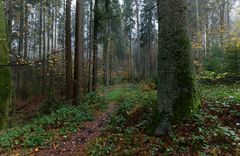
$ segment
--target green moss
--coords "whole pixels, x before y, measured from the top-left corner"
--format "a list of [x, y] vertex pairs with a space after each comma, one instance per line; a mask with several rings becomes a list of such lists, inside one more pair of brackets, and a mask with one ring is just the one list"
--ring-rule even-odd
[[[178, 122], [183, 120], [187, 117], [188, 117], [194, 113], [199, 109], [201, 102], [198, 90], [195, 73], [194, 72], [193, 66], [191, 66], [191, 62], [190, 61], [192, 60], [189, 60], [184, 63], [186, 64], [181, 64], [179, 67], [179, 71], [186, 71], [184, 72], [179, 72], [177, 77], [178, 79], [178, 86], [180, 90], [180, 92], [178, 98], [173, 106], [173, 114], [174, 114], [173, 118], [174, 122]], [[189, 68], [186, 68], [186, 66], [190, 66]]]

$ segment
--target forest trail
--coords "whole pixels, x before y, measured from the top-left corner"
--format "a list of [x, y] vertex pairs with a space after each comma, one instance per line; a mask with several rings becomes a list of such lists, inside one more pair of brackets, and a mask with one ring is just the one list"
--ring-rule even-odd
[[[114, 112], [117, 102], [116, 100], [109, 101], [108, 108], [105, 112], [100, 112], [97, 116], [95, 120], [90, 122], [85, 122], [82, 126], [77, 132], [73, 133], [71, 133], [65, 140], [64, 138], [59, 141], [54, 145], [49, 146], [51, 147], [42, 148], [38, 148], [29, 155], [33, 156], [47, 156], [45, 155], [52, 156], [59, 156], [59, 155], [63, 156], [67, 156], [71, 155], [78, 156], [76, 155], [82, 156], [86, 155], [86, 146], [93, 140], [98, 137], [101, 133], [101, 128], [106, 124], [108, 120], [110, 115]], [[122, 85], [116, 85], [107, 89], [106, 91], [109, 92], [115, 89], [123, 87]]]

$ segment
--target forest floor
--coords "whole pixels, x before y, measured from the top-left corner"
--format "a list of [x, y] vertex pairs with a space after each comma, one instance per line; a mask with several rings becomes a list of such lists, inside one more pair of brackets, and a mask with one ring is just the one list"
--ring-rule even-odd
[[111, 102], [110, 101], [108, 110], [105, 112], [101, 112], [99, 113], [94, 121], [92, 121], [84, 123], [78, 131], [67, 136], [67, 139], [63, 138], [57, 141], [57, 143], [52, 146], [44, 148], [39, 148], [31, 153], [30, 155], [43, 156], [47, 156], [45, 155], [52, 156], [67, 155], [65, 156], [73, 155], [77, 155], [81, 156], [85, 155], [86, 151], [86, 144], [90, 141], [100, 136], [101, 132], [101, 128], [103, 128], [103, 126], [107, 121], [110, 115], [114, 111], [116, 104], [115, 102]]
[[[131, 84], [117, 85], [113, 86], [108, 89], [101, 89], [101, 97], [94, 95], [89, 95], [84, 102], [88, 107], [66, 107], [61, 108], [51, 115], [39, 118], [29, 125], [19, 128], [7, 131], [8, 132], [0, 134], [0, 155], [50, 155], [91, 155], [95, 156], [116, 155], [141, 155], [145, 156], [154, 155], [218, 155], [236, 156], [240, 155], [240, 92], [239, 85], [228, 86], [224, 85], [218, 85], [210, 86], [202, 85], [200, 88], [201, 93], [202, 105], [199, 112], [188, 118], [182, 123], [173, 123], [173, 134], [168, 137], [155, 137], [151, 135], [156, 125], [155, 115], [157, 96], [153, 84]], [[103, 96], [106, 102], [106, 105], [102, 100]]]
[[[120, 96], [119, 92], [128, 85], [126, 84], [121, 84], [119, 85], [115, 85], [108, 88], [103, 89], [102, 94], [105, 94], [107, 102], [107, 106], [102, 106], [108, 109], [94, 109], [94, 114], [95, 118], [91, 121], [87, 121], [81, 124], [80, 128], [60, 137], [58, 136], [56, 140], [52, 140], [51, 144], [45, 146], [41, 146], [29, 149], [29, 148], [24, 149], [20, 146], [12, 150], [7, 152], [2, 151], [0, 146], [0, 156], [6, 156], [11, 155], [15, 156], [19, 155], [44, 156], [49, 155], [47, 156], [72, 155], [86, 155], [86, 145], [92, 140], [96, 139], [101, 134], [101, 130], [105, 125], [109, 119], [110, 115], [113, 113], [116, 108], [118, 101], [117, 101]], [[19, 114], [27, 114], [23, 117], [28, 117], [29, 113], [25, 113], [32, 108], [23, 109], [30, 103], [35, 99], [29, 101], [27, 104], [23, 104], [23, 102], [19, 102], [19, 110], [24, 110], [25, 112]], [[33, 108], [30, 115], [35, 114], [37, 112], [34, 104]], [[37, 102], [40, 108], [41, 104], [38, 99]]]

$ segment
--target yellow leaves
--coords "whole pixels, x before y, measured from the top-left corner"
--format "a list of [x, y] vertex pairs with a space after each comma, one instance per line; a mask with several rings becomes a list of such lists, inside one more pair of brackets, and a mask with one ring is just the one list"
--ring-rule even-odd
[[155, 83], [151, 82], [142, 82], [141, 85], [143, 91], [151, 91], [156, 89], [157, 87]]
[[240, 40], [236, 45], [239, 49], [240, 47]]

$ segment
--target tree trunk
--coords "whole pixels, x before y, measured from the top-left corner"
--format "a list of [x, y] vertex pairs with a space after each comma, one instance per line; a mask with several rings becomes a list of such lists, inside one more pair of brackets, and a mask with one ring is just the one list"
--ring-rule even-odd
[[24, 20], [25, 18], [24, 25], [25, 25], [24, 28], [24, 33], [25, 31], [24, 38], [24, 59], [27, 59], [28, 54], [27, 50], [28, 46], [28, 28], [29, 30], [28, 25], [28, 6], [26, 5], [28, 5], [25, 1], [25, 15]]
[[84, 71], [83, 64], [84, 44], [84, 1], [82, 0], [77, 0], [76, 5], [76, 23], [75, 48], [75, 57], [74, 76], [74, 85], [73, 100], [73, 104], [75, 104], [75, 105], [80, 103], [80, 99], [83, 97], [83, 93], [84, 77], [83, 78]]
[[187, 32], [185, 9], [186, 7], [186, 0], [158, 0], [158, 10], [159, 32], [158, 68], [158, 103], [159, 123], [158, 127], [155, 131], [155, 135], [166, 135], [171, 133], [171, 121], [180, 121], [192, 113], [195, 112], [200, 104], [200, 100], [197, 94], [197, 91], [195, 85], [195, 80], [194, 69], [190, 54], [190, 44]]
[[93, 2], [94, 1], [90, 0], [90, 19], [89, 32], [90, 30], [89, 37], [90, 41], [89, 48], [89, 56], [88, 60], [89, 64], [88, 71], [89, 76], [88, 79], [88, 91], [91, 92], [92, 90], [92, 58], [93, 42]]
[[46, 83], [45, 85], [46, 79], [45, 81], [46, 77], [44, 76], [46, 76], [45, 72], [46, 56], [46, 2], [44, 3], [43, 14], [43, 33], [42, 31], [43, 37], [43, 52], [42, 67], [42, 95], [45, 95], [45, 87]]
[[40, 11], [39, 26], [39, 60], [43, 59], [42, 58], [42, 20], [43, 6], [43, 1], [41, 1], [40, 6]]
[[[8, 119], [9, 107], [11, 103], [11, 97], [12, 87], [11, 82], [10, 67], [8, 66], [4, 66], [6, 67], [0, 67], [0, 130], [7, 128], [8, 124]], [[4, 9], [2, 1], [0, 4], [0, 64], [4, 64], [2, 65], [8, 64], [9, 60], [9, 53], [6, 33], [5, 24]]]
[[105, 3], [105, 13], [107, 17], [106, 22], [106, 28], [105, 28], [106, 30], [105, 35], [106, 35], [105, 39], [103, 55], [104, 55], [104, 84], [108, 87], [110, 83], [109, 62], [109, 49], [110, 33], [110, 0], [106, 0]]
[[225, 28], [224, 24], [225, 22], [225, 7], [226, 3], [224, 2], [220, 4], [219, 5], [220, 20], [220, 46], [223, 47], [224, 43], [224, 38]]
[[94, 25], [93, 40], [93, 67], [92, 86], [92, 90], [95, 91], [96, 91], [97, 83], [97, 74], [98, 58], [98, 50], [97, 43], [98, 27], [99, 20], [98, 9], [98, 0], [95, 0], [94, 15]]
[[[24, 4], [25, 9], [24, 12], [25, 12], [24, 15], [24, 51], [23, 56], [24, 60], [27, 60], [28, 54], [28, 5], [26, 1]], [[22, 99], [27, 99], [28, 97], [27, 81], [26, 76], [27, 78], [27, 72], [28, 68], [25, 67], [25, 68], [21, 71], [23, 75], [22, 84], [21, 91], [21, 95]]]
[[140, 47], [141, 49], [140, 45], [141, 47], [140, 43], [141, 45], [140, 34], [140, 24], [139, 9], [139, 5], [138, 0], [135, 0], [136, 9], [137, 27], [137, 44], [136, 42], [137, 46], [137, 52], [136, 56], [137, 56], [136, 61], [136, 65], [137, 69], [136, 71], [137, 73], [136, 72], [137, 76], [136, 74], [137, 78], [141, 70], [140, 62], [141, 58], [141, 54]]
[[72, 80], [73, 82], [72, 73], [72, 60], [71, 43], [71, 0], [67, 0], [66, 3], [66, 20], [65, 27], [66, 25], [65, 31], [66, 35], [65, 44], [66, 65], [66, 95], [68, 100], [72, 98], [73, 87]]

